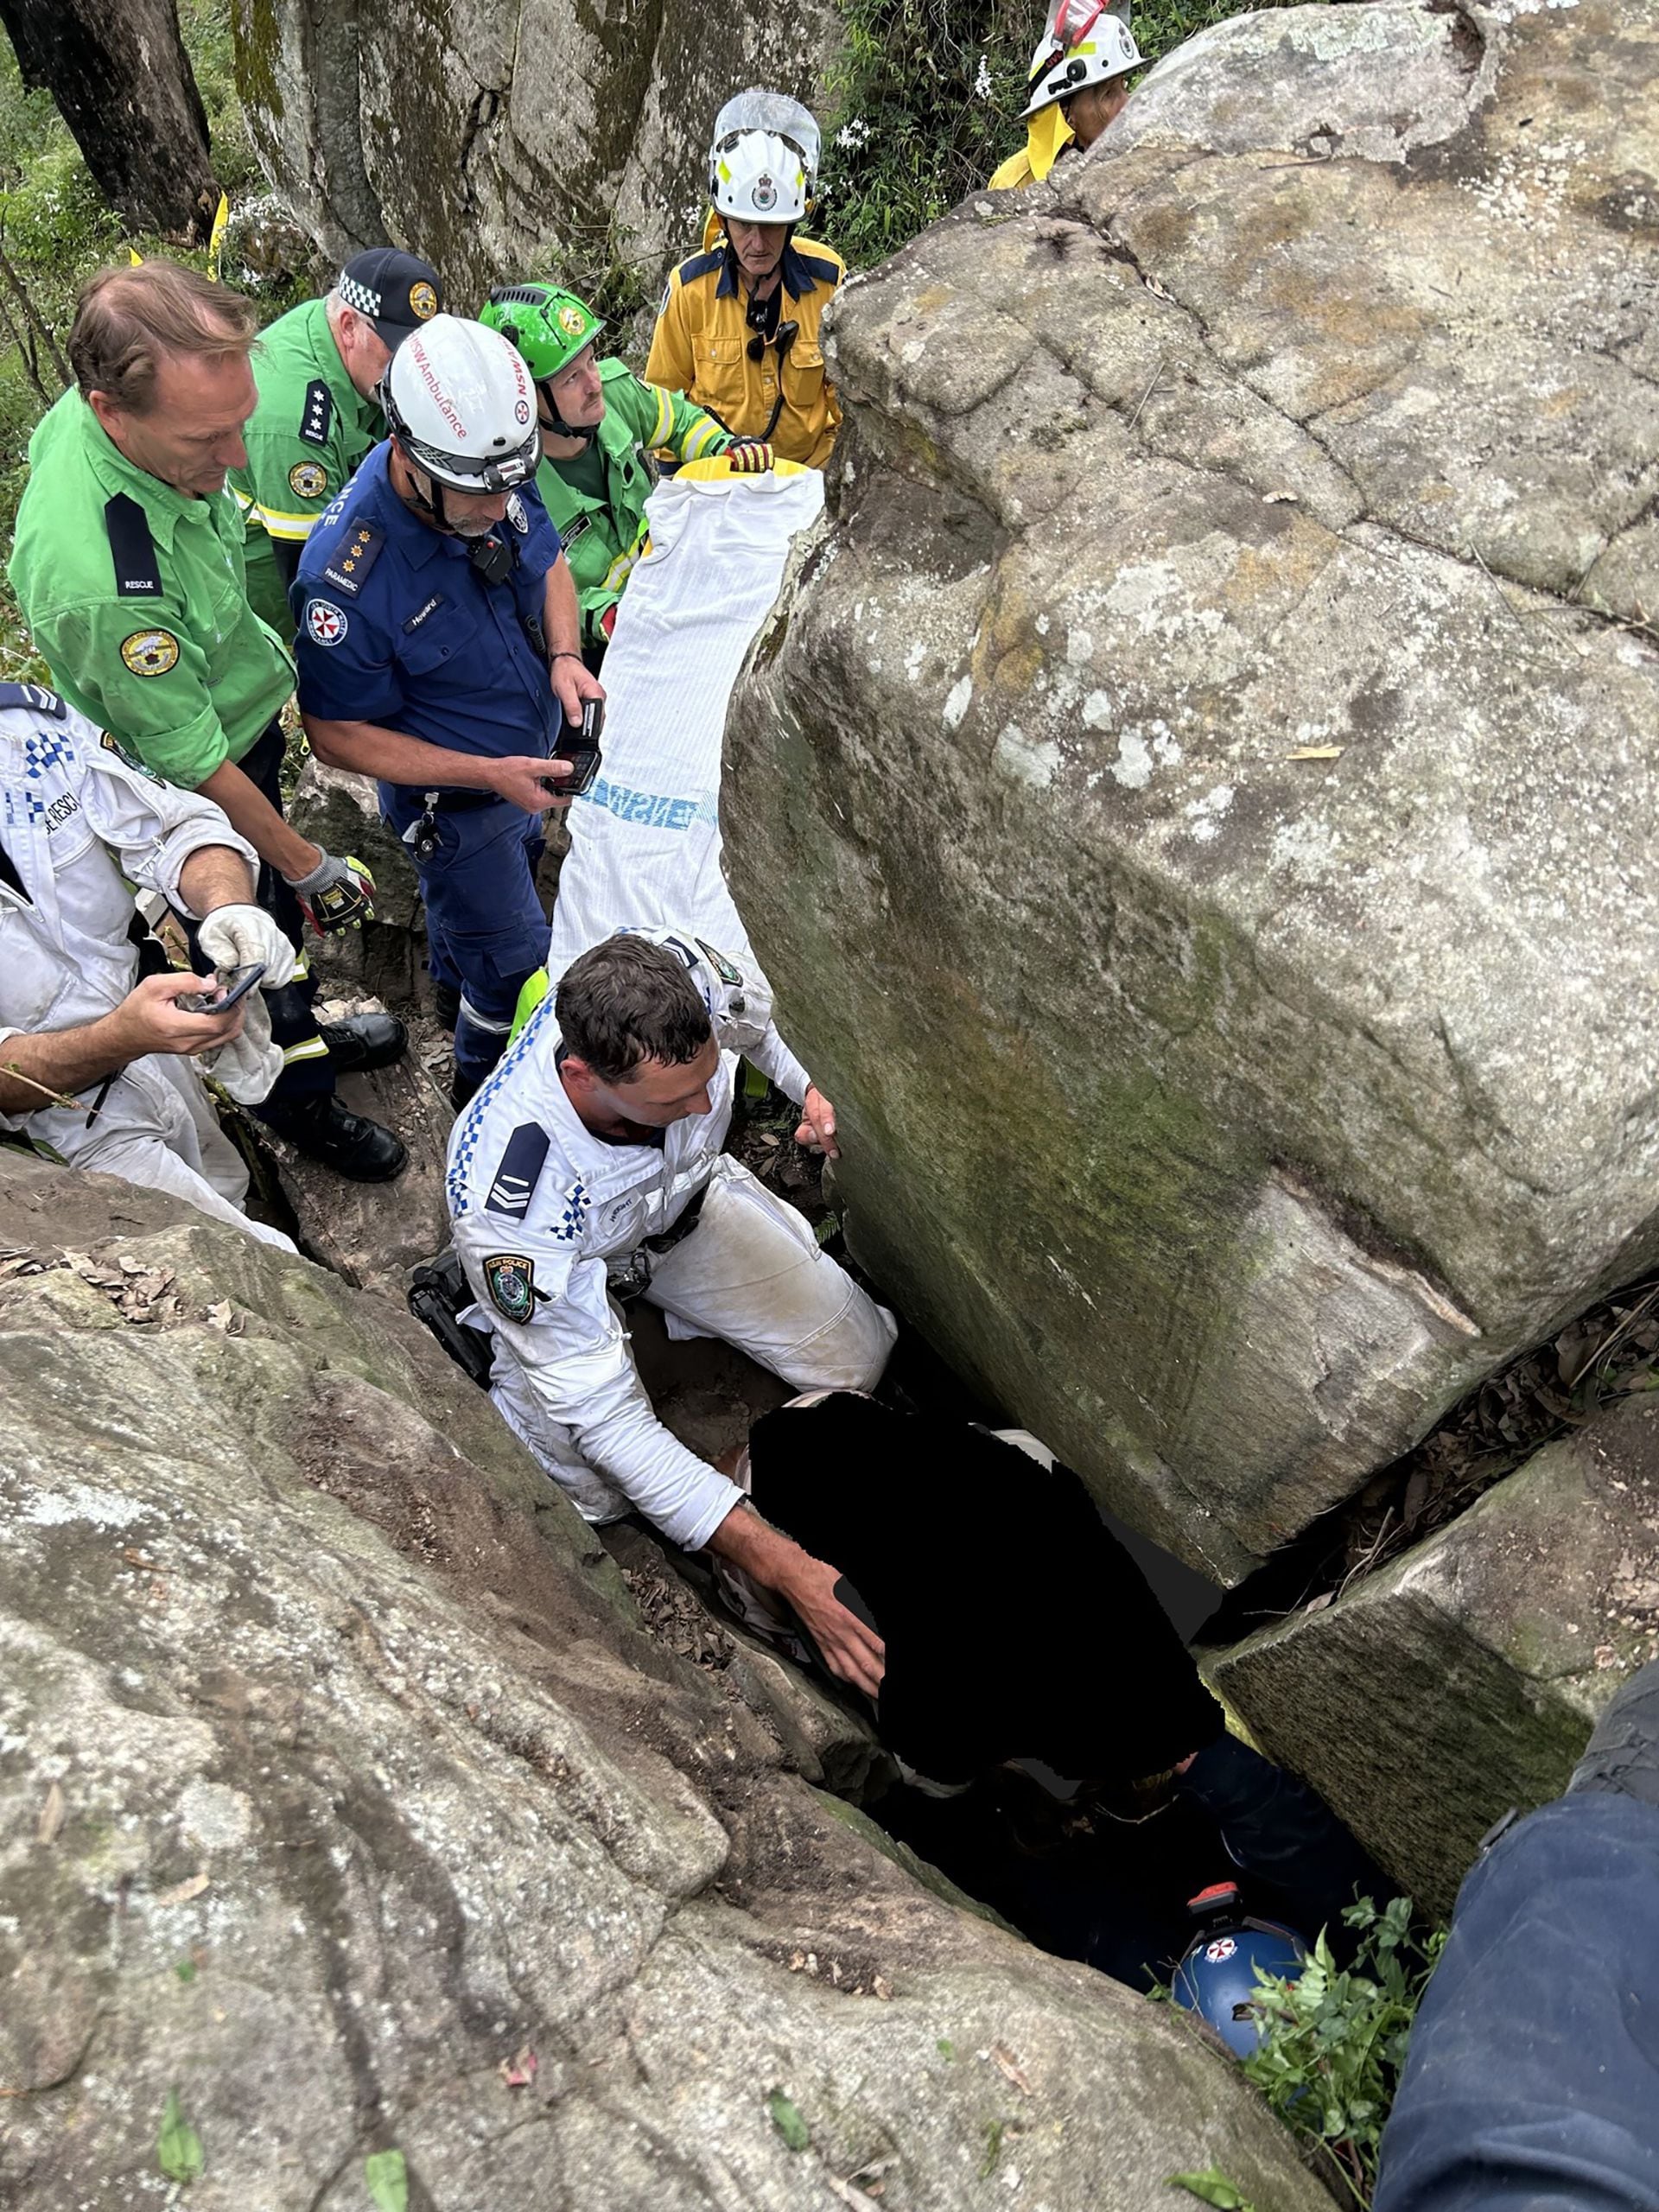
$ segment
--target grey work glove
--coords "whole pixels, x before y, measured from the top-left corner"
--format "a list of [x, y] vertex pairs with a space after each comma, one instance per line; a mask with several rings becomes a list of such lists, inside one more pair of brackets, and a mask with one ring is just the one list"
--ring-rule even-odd
[[296, 895], [308, 920], [321, 936], [361, 926], [374, 912], [375, 880], [365, 865], [353, 855], [338, 859], [324, 851], [318, 867], [299, 880], [284, 878]]
[[257, 1105], [264, 1100], [283, 1072], [284, 1063], [283, 1050], [273, 1042], [269, 1010], [260, 990], [255, 988], [243, 1001], [244, 1021], [239, 1033], [227, 1044], [201, 1057], [200, 1065], [234, 1101], [244, 1105]]
[[264, 988], [277, 988], [292, 981], [300, 966], [300, 954], [269, 914], [251, 904], [237, 904], [217, 908], [203, 919], [198, 932], [201, 950], [219, 969], [226, 970], [251, 964], [264, 964], [266, 972], [261, 981]]

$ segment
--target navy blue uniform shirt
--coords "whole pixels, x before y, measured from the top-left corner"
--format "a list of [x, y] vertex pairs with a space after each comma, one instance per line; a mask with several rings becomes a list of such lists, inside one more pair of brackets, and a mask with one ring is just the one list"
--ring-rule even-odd
[[550, 754], [561, 729], [562, 712], [550, 687], [547, 658], [526, 629], [527, 620], [540, 632], [547, 572], [560, 556], [561, 540], [532, 485], [512, 494], [507, 516], [494, 533], [516, 547], [518, 560], [510, 580], [490, 587], [469, 563], [465, 541], [430, 529], [399, 499], [386, 476], [390, 445], [380, 444], [316, 524], [305, 545], [291, 595], [297, 623], [296, 662], [300, 706], [322, 720], [369, 721], [458, 752], [496, 757]]

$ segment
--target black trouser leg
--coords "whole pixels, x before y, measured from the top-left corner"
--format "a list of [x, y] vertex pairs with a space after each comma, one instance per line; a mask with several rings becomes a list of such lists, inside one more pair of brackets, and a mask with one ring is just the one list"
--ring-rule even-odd
[[[307, 969], [289, 984], [263, 993], [270, 1015], [273, 1039], [284, 1053], [284, 1070], [264, 1104], [273, 1108], [329, 1093], [334, 1087], [334, 1070], [312, 1010], [316, 986]], [[280, 778], [285, 741], [278, 721], [273, 721], [237, 765], [279, 813], [283, 811]], [[295, 893], [275, 869], [260, 862], [256, 900], [303, 955], [302, 914]], [[184, 921], [192, 961], [199, 973], [211, 972], [212, 963], [200, 952], [196, 925]], [[263, 1116], [263, 1107], [251, 1109]]]

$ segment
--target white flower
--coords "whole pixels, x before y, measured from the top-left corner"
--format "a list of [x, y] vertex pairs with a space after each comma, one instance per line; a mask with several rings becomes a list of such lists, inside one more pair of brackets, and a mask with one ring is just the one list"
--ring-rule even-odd
[[975, 96], [982, 100], [990, 100], [994, 95], [994, 89], [988, 67], [988, 54], [982, 53], [974, 86]]

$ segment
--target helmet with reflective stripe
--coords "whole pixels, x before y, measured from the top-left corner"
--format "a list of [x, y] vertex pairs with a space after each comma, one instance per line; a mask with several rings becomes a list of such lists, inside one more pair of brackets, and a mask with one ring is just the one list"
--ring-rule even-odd
[[724, 218], [771, 224], [796, 225], [806, 216], [810, 180], [801, 150], [777, 134], [749, 130], [715, 145], [710, 151], [709, 194], [716, 211]]
[[550, 283], [527, 283], [494, 289], [479, 318], [486, 327], [504, 335], [523, 357], [535, 382], [543, 385], [557, 377], [587, 346], [596, 342], [606, 326], [575, 294]]
[[822, 137], [817, 120], [799, 100], [760, 86], [753, 86], [734, 96], [721, 109], [713, 130], [709, 159], [709, 193], [714, 198], [717, 157], [730, 149], [743, 133], [753, 131], [772, 135], [799, 155], [806, 177], [806, 195], [809, 204], [816, 194]]
[[1144, 60], [1125, 21], [1096, 0], [1060, 0], [1046, 35], [1033, 54], [1028, 88], [1030, 96], [1021, 118], [1027, 119], [1057, 102], [1067, 99], [1088, 85], [1103, 83], [1144, 66]]
[[498, 493], [531, 480], [540, 459], [540, 443], [531, 374], [520, 353], [499, 333], [474, 321], [440, 314], [410, 335], [397, 349], [380, 387], [381, 402], [393, 441], [405, 458], [441, 486], [466, 493]]

